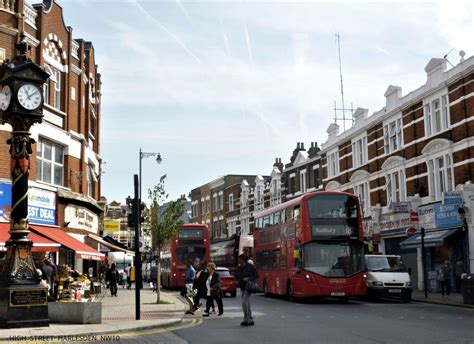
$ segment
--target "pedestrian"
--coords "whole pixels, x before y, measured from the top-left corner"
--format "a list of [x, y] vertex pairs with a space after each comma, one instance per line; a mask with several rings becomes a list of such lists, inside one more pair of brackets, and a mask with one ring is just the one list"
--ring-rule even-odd
[[94, 279], [93, 278], [94, 267], [91, 265], [90, 267], [89, 265], [88, 271], [88, 275], [90, 280]]
[[216, 270], [216, 266], [214, 263], [210, 262], [207, 266], [209, 273], [206, 282], [206, 309], [203, 315], [205, 317], [209, 317], [210, 308], [212, 307], [215, 299], [218, 306], [219, 311], [218, 316], [221, 316], [223, 313], [223, 309], [222, 292], [220, 282], [220, 278]]
[[113, 296], [117, 297], [117, 286], [118, 276], [118, 272], [116, 269], [115, 263], [112, 263], [111, 267], [110, 268], [107, 272], [107, 279], [109, 283], [110, 293], [111, 291], [111, 296]]
[[451, 267], [448, 260], [445, 260], [443, 266], [440, 270], [441, 288], [442, 297], [444, 301], [448, 301], [448, 299], [450, 292], [450, 288], [451, 282], [450, 278], [451, 272]]
[[196, 272], [193, 265], [194, 263], [192, 259], [191, 258], [188, 262], [187, 269], [185, 275], [185, 285], [181, 293], [184, 297], [188, 303], [190, 309], [186, 311], [185, 314], [190, 314], [194, 315], [193, 290], [193, 286]]
[[244, 315], [244, 319], [240, 326], [253, 326], [254, 323], [251, 310], [250, 299], [251, 291], [246, 289], [249, 282], [254, 282], [258, 277], [258, 273], [253, 265], [248, 263], [249, 257], [245, 254], [241, 254], [238, 259], [239, 265], [235, 277], [241, 290], [242, 298], [242, 307]]
[[152, 285], [152, 291], [155, 292], [157, 291], [157, 265], [153, 265], [151, 268], [150, 273], [150, 277]]
[[206, 261], [201, 261], [198, 267], [193, 285], [193, 289], [197, 291], [195, 296], [193, 300], [194, 305], [193, 310], [196, 311], [200, 306], [200, 299], [205, 298], [206, 298], [206, 286], [205, 284], [208, 276], [207, 263]]
[[53, 286], [54, 281], [55, 271], [56, 270], [49, 259], [44, 259], [44, 264], [42, 268], [42, 274], [43, 278], [49, 286], [49, 296], [53, 295], [54, 285]]
[[458, 260], [456, 263], [455, 267], [455, 271], [456, 289], [457, 293], [460, 293], [461, 285], [462, 278], [461, 277], [463, 273], [463, 265], [462, 261]]
[[131, 266], [130, 262], [126, 268], [125, 267], [126, 277], [127, 285], [127, 289], [131, 289]]

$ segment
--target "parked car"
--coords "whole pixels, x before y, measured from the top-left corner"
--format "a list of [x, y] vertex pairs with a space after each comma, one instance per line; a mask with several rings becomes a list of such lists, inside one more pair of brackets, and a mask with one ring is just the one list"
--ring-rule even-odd
[[410, 302], [412, 293], [412, 284], [410, 276], [404, 264], [399, 256], [395, 255], [365, 255], [365, 261], [367, 269], [367, 277], [366, 281], [367, 285], [369, 298], [392, 297], [400, 298], [405, 302]]
[[223, 294], [229, 293], [231, 297], [236, 297], [237, 291], [237, 284], [235, 280], [234, 276], [231, 275], [228, 268], [219, 267], [218, 266], [216, 271], [220, 277], [221, 287]]

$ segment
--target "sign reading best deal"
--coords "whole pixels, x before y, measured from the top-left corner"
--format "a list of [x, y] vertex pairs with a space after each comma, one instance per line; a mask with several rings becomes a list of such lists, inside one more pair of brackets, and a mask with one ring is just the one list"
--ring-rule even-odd
[[[33, 187], [30, 187], [28, 191], [28, 219], [30, 224], [55, 225], [56, 223], [56, 193], [49, 191]], [[11, 210], [11, 183], [0, 183], [0, 220], [8, 221]]]

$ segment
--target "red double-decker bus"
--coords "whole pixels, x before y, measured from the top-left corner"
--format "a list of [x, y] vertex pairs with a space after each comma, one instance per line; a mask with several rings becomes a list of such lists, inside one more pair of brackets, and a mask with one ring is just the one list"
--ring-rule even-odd
[[259, 284], [266, 295], [270, 294], [285, 295], [290, 299], [297, 297], [336, 297], [346, 300], [352, 296], [366, 296], [366, 291], [363, 252], [363, 235], [361, 211], [358, 197], [349, 193], [328, 191], [309, 193], [274, 207], [261, 211], [255, 215], [254, 248], [254, 261], [259, 274]]
[[188, 261], [197, 259], [209, 261], [210, 257], [210, 236], [209, 229], [206, 225], [196, 224], [185, 224], [180, 229], [177, 236], [172, 238], [170, 242], [161, 254], [161, 280], [163, 287], [172, 288], [180, 288], [184, 286], [184, 277]]

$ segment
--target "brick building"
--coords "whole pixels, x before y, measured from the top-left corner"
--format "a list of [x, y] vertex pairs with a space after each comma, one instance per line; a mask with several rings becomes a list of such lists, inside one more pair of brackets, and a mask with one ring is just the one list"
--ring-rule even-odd
[[[474, 237], [471, 213], [474, 203], [472, 182], [474, 173], [474, 58], [465, 59], [461, 51], [461, 61], [448, 71], [445, 59], [432, 58], [425, 68], [427, 80], [423, 86], [403, 96], [401, 87], [390, 85], [385, 93], [386, 103], [385, 107], [369, 116], [367, 109], [358, 108], [354, 115], [354, 125], [348, 130], [340, 134], [338, 124], [331, 124], [327, 131], [329, 139], [322, 145], [321, 154], [322, 177], [325, 189], [352, 192], [359, 195], [364, 209], [366, 236], [378, 243], [380, 252], [402, 255], [407, 265], [418, 273], [412, 275], [422, 287], [420, 235], [407, 239], [407, 227], [426, 228], [430, 240], [428, 258], [429, 278], [436, 279], [436, 271], [445, 259], [454, 264], [461, 260], [464, 271], [474, 271]], [[419, 222], [410, 214], [418, 212]], [[436, 281], [428, 285], [436, 290]], [[467, 235], [467, 227], [472, 234]]]
[[[67, 263], [73, 265], [80, 271], [86, 269], [91, 260], [104, 258], [95, 253], [99, 245], [88, 236], [99, 233], [100, 216], [102, 212], [100, 180], [101, 172], [100, 141], [101, 79], [95, 59], [95, 51], [91, 42], [73, 38], [73, 29], [66, 25], [61, 6], [54, 1], [46, 1], [32, 6], [23, 0], [6, 0], [0, 2], [0, 63], [5, 59], [11, 59], [14, 54], [14, 46], [19, 40], [20, 35], [24, 34], [31, 48], [29, 57], [49, 73], [51, 77], [44, 86], [44, 116], [43, 123], [32, 126], [32, 136], [36, 141], [36, 152], [31, 159], [30, 182], [30, 209], [29, 220], [35, 230], [41, 230], [42, 234], [53, 236], [55, 230], [66, 232], [79, 241], [88, 245], [92, 249], [86, 254], [80, 254], [78, 250], [68, 249], [63, 245], [56, 258], [58, 263]], [[0, 125], [0, 186], [4, 192], [0, 200], [2, 231], [8, 217], [10, 179], [8, 147], [6, 141], [10, 134], [11, 128], [7, 125]]]

